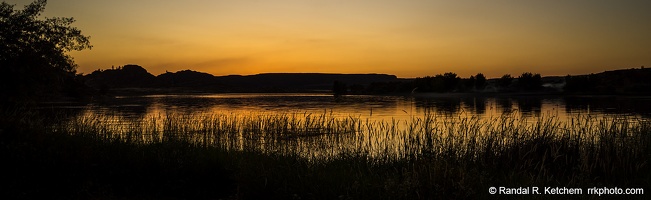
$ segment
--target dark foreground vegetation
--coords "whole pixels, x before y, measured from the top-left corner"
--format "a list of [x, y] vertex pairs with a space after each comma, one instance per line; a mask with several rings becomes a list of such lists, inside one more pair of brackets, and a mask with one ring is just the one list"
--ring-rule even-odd
[[57, 17], [44, 19], [40, 17], [45, 8], [46, 0], [38, 0], [25, 6], [24, 10], [14, 10], [14, 6], [3, 1], [0, 5], [0, 71], [0, 96], [0, 104], [5, 105], [20, 102], [32, 101], [65, 96], [80, 97], [90, 89], [83, 84], [82, 77], [76, 74], [76, 65], [72, 57], [66, 53], [70, 51], [76, 51], [91, 48], [88, 36], [83, 35], [79, 29], [71, 26], [75, 19]]
[[[28, 109], [5, 113], [0, 131], [0, 158], [5, 166], [2, 175], [5, 187], [0, 195], [9, 199], [30, 199], [46, 197], [57, 199], [355, 199], [435, 199], [494, 198], [507, 199], [538, 198], [551, 199], [560, 196], [490, 196], [487, 191], [490, 186], [524, 187], [532, 186], [571, 187], [590, 187], [651, 188], [651, 122], [623, 119], [594, 119], [587, 116], [578, 116], [568, 123], [558, 122], [552, 115], [528, 123], [514, 116], [504, 116], [493, 119], [466, 118], [438, 119], [428, 115], [417, 117], [398, 128], [399, 122], [369, 122], [353, 118], [339, 119], [325, 115], [219, 116], [163, 116], [156, 118], [130, 119], [127, 123], [109, 124], [106, 116], [75, 117], [66, 121], [64, 115], [50, 120]], [[644, 199], [646, 195], [608, 195], [615, 198]], [[559, 197], [591, 199], [599, 196], [585, 195]], [[397, 145], [372, 144], [393, 139]], [[319, 156], [320, 149], [333, 152], [325, 156]], [[401, 153], [392, 153], [391, 147], [399, 147]], [[307, 152], [300, 148], [309, 144]]]

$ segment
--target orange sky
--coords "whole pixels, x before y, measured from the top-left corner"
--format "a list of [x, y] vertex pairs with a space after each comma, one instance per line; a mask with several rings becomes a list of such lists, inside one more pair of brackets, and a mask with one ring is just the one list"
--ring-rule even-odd
[[[278, 72], [377, 73], [395, 74], [399, 77], [413, 77], [433, 75], [451, 71], [465, 77], [481, 72], [490, 77], [497, 77], [507, 73], [517, 75], [526, 71], [548, 75], [582, 74], [614, 69], [651, 66], [651, 0], [632, 1], [578, 0], [571, 1], [461, 0], [449, 1], [417, 0], [405, 1], [383, 0], [192, 0], [185, 1], [157, 0], [126, 1], [72, 0], [61, 1], [49, 0], [44, 17], [74, 17], [77, 21], [74, 25], [91, 37], [92, 50], [71, 53], [79, 66], [78, 71], [84, 73], [126, 64], [139, 64], [155, 75], [170, 71], [189, 69], [220, 75]], [[20, 9], [29, 1], [6, 0]]]

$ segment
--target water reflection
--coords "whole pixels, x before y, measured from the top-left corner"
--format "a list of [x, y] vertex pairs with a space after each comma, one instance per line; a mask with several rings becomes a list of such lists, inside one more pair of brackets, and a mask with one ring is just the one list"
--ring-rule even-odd
[[435, 112], [435, 115], [441, 115], [448, 116], [453, 115], [460, 112], [461, 108], [461, 98], [450, 98], [446, 97], [438, 98], [425, 98], [419, 97], [421, 98], [414, 98], [416, 108], [419, 113], [431, 112]]
[[[141, 142], [154, 142], [176, 137], [189, 137], [194, 142], [210, 145], [218, 144], [227, 148], [294, 153], [316, 157], [335, 155], [342, 152], [367, 151], [373, 155], [392, 155], [399, 157], [428, 146], [420, 143], [431, 141], [433, 136], [437, 137], [446, 135], [452, 140], [458, 140], [455, 135], [460, 130], [468, 130], [478, 126], [477, 132], [483, 133], [485, 128], [500, 128], [498, 121], [505, 117], [516, 122], [508, 124], [514, 126], [534, 122], [542, 116], [552, 116], [556, 121], [573, 120], [570, 116], [589, 115], [595, 119], [603, 119], [615, 114], [645, 120], [650, 116], [649, 98], [579, 97], [546, 97], [526, 96], [490, 97], [439, 97], [433, 98], [402, 96], [378, 96], [354, 95], [335, 97], [325, 94], [216, 94], [212, 95], [165, 95], [120, 97], [110, 101], [102, 101], [84, 105], [51, 105], [42, 107], [49, 112], [63, 111], [72, 113], [68, 127], [83, 128], [87, 122], [120, 139], [128, 139], [135, 134]], [[554, 129], [561, 125], [551, 124]]]
[[499, 109], [504, 113], [511, 113], [513, 110], [513, 103], [510, 98], [495, 98], [495, 100]]
[[486, 113], [486, 109], [487, 99], [484, 97], [471, 97], [467, 98], [463, 98], [461, 99], [464, 105], [464, 109], [470, 111], [475, 114], [482, 115]]
[[500, 116], [504, 113], [515, 113], [527, 117], [537, 117], [543, 114], [550, 114], [558, 116], [564, 116], [578, 114], [604, 115], [615, 114], [633, 115], [643, 117], [651, 117], [651, 98], [633, 97], [604, 97], [582, 96], [565, 97], [561, 96], [543, 97], [529, 96], [481, 97], [431, 97], [352, 95], [334, 97], [328, 94], [207, 94], [205, 95], [170, 95], [128, 96], [82, 105], [52, 104], [42, 107], [49, 112], [57, 112], [62, 111], [72, 113], [87, 112], [99, 114], [109, 113], [130, 118], [140, 118], [151, 115], [229, 113], [237, 114], [260, 113], [330, 113], [339, 117], [358, 116], [375, 120], [408, 119], [414, 116], [421, 116], [425, 113], [432, 113], [436, 116], [474, 115], [480, 117]]
[[570, 113], [574, 113], [578, 111], [581, 111], [589, 113], [608, 114], [627, 114], [640, 115], [644, 117], [651, 117], [651, 97], [632, 97], [610, 96], [597, 98], [582, 96], [574, 96], [570, 97], [563, 97], [565, 112]]
[[146, 98], [131, 98], [127, 99], [123, 98], [116, 98], [114, 99], [105, 99], [94, 102], [87, 105], [87, 109], [99, 114], [111, 113], [115, 115], [119, 115], [128, 117], [133, 118], [141, 118], [152, 112], [152, 107], [157, 102]]
[[523, 98], [518, 98], [517, 101], [518, 109], [520, 110], [519, 112], [525, 115], [534, 116], [540, 116], [542, 107], [542, 99], [538, 98], [535, 98], [525, 97]]

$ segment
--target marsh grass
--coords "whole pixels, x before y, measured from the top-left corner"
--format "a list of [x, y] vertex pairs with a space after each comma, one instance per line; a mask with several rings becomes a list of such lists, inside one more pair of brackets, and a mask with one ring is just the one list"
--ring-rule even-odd
[[[161, 192], [166, 197], [180, 197], [190, 195], [207, 198], [220, 197], [247, 199], [271, 198], [286, 199], [412, 199], [497, 197], [488, 195], [487, 188], [493, 186], [526, 187], [530, 186], [577, 187], [640, 187], [648, 189], [651, 184], [649, 161], [651, 157], [651, 121], [629, 117], [593, 117], [589, 115], [576, 115], [564, 120], [552, 115], [528, 118], [507, 113], [497, 117], [459, 116], [435, 116], [427, 112], [422, 116], [414, 116], [407, 120], [374, 120], [351, 116], [335, 116], [331, 113], [313, 114], [261, 114], [239, 115], [214, 113], [206, 114], [170, 114], [128, 119], [109, 114], [98, 115], [90, 114], [61, 118], [52, 123], [41, 123], [13, 131], [26, 131], [35, 136], [20, 140], [33, 145], [11, 149], [18, 152], [24, 148], [48, 151], [47, 156], [36, 152], [20, 154], [27, 157], [37, 154], [47, 158], [42, 162], [62, 168], [69, 166], [98, 166], [93, 172], [76, 167], [64, 171], [85, 180], [85, 184], [68, 184], [91, 195], [129, 197]], [[120, 186], [123, 180], [132, 176], [143, 177], [135, 183], [150, 184], [157, 187], [144, 187], [139, 184]], [[500, 196], [500, 198], [521, 198], [524, 196]], [[46, 141], [32, 138], [51, 138]], [[641, 199], [645, 196], [626, 196]], [[4, 138], [9, 131], [3, 130]], [[587, 195], [579, 198], [594, 198]]]

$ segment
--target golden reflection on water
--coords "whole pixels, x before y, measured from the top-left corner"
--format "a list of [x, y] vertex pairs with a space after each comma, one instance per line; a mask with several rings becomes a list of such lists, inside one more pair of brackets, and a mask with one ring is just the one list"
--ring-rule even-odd
[[[344, 154], [353, 154], [392, 159], [398, 159], [430, 151], [443, 151], [447, 148], [467, 149], [480, 148], [488, 144], [489, 139], [500, 138], [504, 144], [515, 142], [527, 135], [549, 133], [556, 137], [571, 135], [587, 138], [586, 133], [597, 132], [599, 128], [608, 127], [616, 123], [623, 123], [616, 126], [629, 127], [644, 119], [638, 115], [610, 115], [602, 113], [591, 113], [590, 109], [569, 111], [562, 102], [554, 99], [529, 102], [500, 99], [465, 98], [460, 100], [441, 99], [430, 99], [426, 101], [408, 97], [379, 98], [362, 96], [350, 102], [334, 99], [323, 101], [331, 96], [309, 94], [296, 96], [260, 94], [236, 94], [238, 95], [153, 96], [139, 97], [152, 100], [136, 112], [127, 111], [99, 105], [90, 106], [79, 115], [71, 119], [64, 127], [70, 134], [99, 133], [100, 137], [142, 143], [162, 142], [172, 140], [185, 140], [197, 145], [218, 147], [233, 150], [270, 152], [284, 154], [297, 154], [308, 158], [325, 159]], [[132, 104], [117, 104], [114, 108], [137, 107]], [[305, 102], [311, 99], [317, 102]]]

